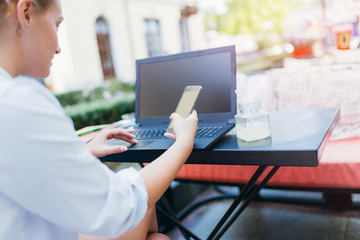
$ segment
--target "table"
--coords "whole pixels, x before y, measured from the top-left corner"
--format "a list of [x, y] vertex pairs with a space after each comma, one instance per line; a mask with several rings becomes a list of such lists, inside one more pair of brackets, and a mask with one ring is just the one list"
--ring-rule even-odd
[[[214, 164], [237, 165], [255, 165], [259, 166], [257, 170], [253, 175], [216, 226], [209, 235], [208, 239], [219, 239], [255, 197], [261, 189], [271, 178], [281, 166], [295, 166], [314, 167], [318, 165], [325, 147], [334, 129], [340, 118], [340, 112], [339, 108], [322, 108], [318, 109], [291, 110], [270, 112], [271, 139], [263, 140], [252, 143], [247, 143], [237, 140], [235, 130], [231, 131], [209, 149], [207, 150], [195, 150], [187, 160], [186, 164]], [[105, 157], [101, 159], [103, 161], [116, 162], [150, 162], [162, 154], [163, 151], [145, 150], [129, 151], [124, 153], [111, 155]], [[195, 239], [200, 239], [195, 235], [178, 223], [174, 214], [170, 212], [169, 218], [182, 230], [187, 239], [191, 237]], [[255, 186], [255, 184], [267, 167], [272, 167], [271, 171], [267, 174], [259, 184]]]

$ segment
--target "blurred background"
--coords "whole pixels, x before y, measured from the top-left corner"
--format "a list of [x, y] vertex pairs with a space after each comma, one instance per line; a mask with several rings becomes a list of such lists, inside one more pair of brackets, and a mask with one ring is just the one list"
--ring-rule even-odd
[[51, 76], [45, 82], [57, 93], [99, 85], [106, 79], [115, 78], [121, 81], [135, 82], [135, 60], [143, 58], [228, 45], [236, 45], [238, 56], [239, 71], [248, 72], [269, 68], [276, 62], [291, 54], [295, 57], [316, 57], [330, 53], [333, 48], [357, 48], [359, 44], [359, 23], [360, 1], [356, 0], [184, 0], [83, 0], [75, 1], [63, 0], [63, 11], [65, 19], [59, 31], [59, 39], [62, 53], [55, 58]]
[[[133, 111], [135, 75], [135, 60], [139, 59], [188, 51], [231, 45], [236, 45], [237, 57], [238, 101], [261, 101], [265, 109], [272, 110], [295, 108], [341, 106], [343, 116], [347, 115], [347, 123], [358, 126], [360, 121], [360, 82], [358, 78], [360, 55], [358, 49], [360, 40], [359, 31], [360, 0], [161, 0], [62, 0], [64, 20], [59, 30], [59, 40], [62, 53], [55, 57], [49, 78], [45, 79], [45, 83], [58, 97], [67, 112], [73, 119], [77, 128], [87, 125], [112, 121], [125, 113]], [[99, 113], [100, 110], [113, 105], [117, 112], [113, 109]], [[111, 112], [115, 116], [99, 119], [104, 114], [108, 116]], [[100, 109], [96, 114], [91, 112], [95, 109]], [[82, 120], [75, 120], [76, 116], [81, 116]], [[348, 76], [345, 84], [343, 76]]]

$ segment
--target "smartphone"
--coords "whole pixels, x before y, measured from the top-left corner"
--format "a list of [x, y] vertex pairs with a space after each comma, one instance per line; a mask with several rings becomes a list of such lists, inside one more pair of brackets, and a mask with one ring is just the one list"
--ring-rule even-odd
[[[177, 113], [183, 117], [186, 118], [190, 115], [193, 110], [197, 100], [200, 92], [202, 88], [202, 86], [198, 85], [193, 85], [191, 86], [186, 86], [175, 111]], [[174, 134], [173, 127], [173, 121], [171, 121], [168, 127], [166, 132]]]

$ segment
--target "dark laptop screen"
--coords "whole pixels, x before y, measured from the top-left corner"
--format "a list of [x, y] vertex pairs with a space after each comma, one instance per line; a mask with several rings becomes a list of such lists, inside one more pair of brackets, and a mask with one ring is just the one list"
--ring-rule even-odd
[[169, 116], [175, 109], [184, 89], [188, 85], [201, 85], [203, 88], [195, 107], [199, 114], [224, 113], [229, 113], [234, 114], [233, 110], [234, 106], [235, 70], [235, 46], [221, 48], [189, 52], [169, 56], [150, 58], [137, 61], [137, 113], [140, 118], [165, 116]]

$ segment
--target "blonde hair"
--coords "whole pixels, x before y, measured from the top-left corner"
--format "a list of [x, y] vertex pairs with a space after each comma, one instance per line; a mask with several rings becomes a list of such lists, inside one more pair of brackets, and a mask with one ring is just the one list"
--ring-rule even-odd
[[[0, 0], [0, 22], [1, 24], [1, 20], [4, 16], [4, 15], [13, 13], [14, 10], [15, 12], [16, 4], [17, 4], [19, 0]], [[35, 6], [37, 10], [46, 10], [53, 2], [53, 0], [32, 0], [32, 1]]]

